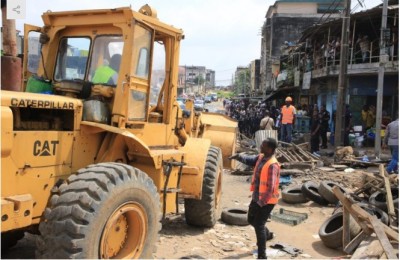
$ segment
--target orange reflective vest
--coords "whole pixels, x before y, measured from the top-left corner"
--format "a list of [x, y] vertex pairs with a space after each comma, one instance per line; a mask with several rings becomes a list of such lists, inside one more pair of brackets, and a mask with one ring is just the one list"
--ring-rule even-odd
[[[274, 188], [272, 196], [269, 200], [264, 202], [266, 204], [276, 204], [278, 203], [279, 195], [279, 184], [280, 170], [280, 166], [275, 156], [272, 156], [264, 165], [261, 171], [260, 175], [259, 196], [260, 201], [262, 198], [262, 193], [268, 192], [267, 191], [269, 185], [274, 185]], [[278, 164], [279, 169], [278, 174], [276, 177], [275, 183], [271, 184], [272, 183], [268, 183], [269, 167], [274, 163]], [[260, 154], [257, 162], [255, 166], [250, 189], [252, 191], [254, 191], [255, 187], [255, 177], [258, 166], [262, 159], [264, 155]]]
[[293, 122], [295, 111], [295, 107], [291, 105], [288, 108], [285, 104], [282, 108], [282, 124], [292, 124]]

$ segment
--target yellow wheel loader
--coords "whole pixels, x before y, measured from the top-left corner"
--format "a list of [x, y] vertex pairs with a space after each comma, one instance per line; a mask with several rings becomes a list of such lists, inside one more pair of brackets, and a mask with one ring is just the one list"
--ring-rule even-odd
[[2, 245], [9, 247], [15, 244], [25, 231], [38, 232], [37, 258], [152, 258], [160, 227], [160, 220], [163, 215], [178, 213], [178, 198], [184, 198], [186, 222], [191, 225], [213, 227], [219, 215], [223, 166], [230, 167], [228, 158], [234, 149], [237, 123], [223, 115], [194, 112], [192, 100], [187, 102], [185, 109], [181, 109], [176, 101], [177, 97], [180, 41], [184, 38], [182, 31], [160, 21], [154, 9], [146, 5], [136, 12], [128, 8], [58, 12], [47, 12], [42, 15], [44, 27], [25, 25], [23, 73], [23, 81], [19, 92], [1, 91], [1, 182], [1, 231]]

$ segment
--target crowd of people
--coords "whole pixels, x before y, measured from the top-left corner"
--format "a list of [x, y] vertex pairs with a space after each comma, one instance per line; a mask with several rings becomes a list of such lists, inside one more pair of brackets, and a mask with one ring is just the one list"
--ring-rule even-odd
[[[240, 133], [250, 138], [254, 137], [256, 131], [260, 130], [278, 130], [278, 136], [279, 140], [285, 143], [292, 143], [292, 136], [296, 122], [296, 117], [309, 117], [311, 152], [317, 156], [320, 148], [324, 149], [328, 147], [328, 142], [327, 133], [330, 132], [330, 121], [334, 119], [324, 105], [320, 107], [317, 105], [299, 105], [296, 109], [292, 102], [292, 98], [288, 96], [285, 100], [285, 104], [281, 107], [269, 106], [264, 103], [254, 104], [245, 99], [228, 101], [224, 99], [224, 106], [228, 116], [237, 120]], [[345, 143], [348, 144], [348, 137], [350, 132], [352, 115], [347, 106], [345, 125], [346, 130]]]

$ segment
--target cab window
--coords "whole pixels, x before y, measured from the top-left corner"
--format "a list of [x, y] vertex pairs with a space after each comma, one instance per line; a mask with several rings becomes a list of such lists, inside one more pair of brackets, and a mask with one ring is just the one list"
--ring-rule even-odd
[[89, 51], [91, 42], [90, 38], [84, 37], [66, 37], [61, 39], [58, 50], [56, 68], [54, 78], [57, 81], [78, 79], [82, 80], [85, 78], [85, 74], [87, 65]]
[[148, 79], [149, 75], [150, 57], [150, 52], [152, 37], [152, 32], [139, 24], [135, 26], [134, 37], [134, 50], [133, 69], [133, 73], [136, 77], [144, 79]]
[[28, 50], [27, 55], [28, 53], [27, 62], [27, 70], [32, 73], [36, 74], [39, 67], [40, 58], [41, 52], [41, 44], [39, 41], [40, 33], [38, 32], [32, 31], [28, 33]]
[[100, 84], [116, 86], [118, 78], [120, 67], [124, 43], [122, 35], [104, 35], [96, 37], [94, 44], [91, 61], [90, 63], [88, 80], [95, 84]]

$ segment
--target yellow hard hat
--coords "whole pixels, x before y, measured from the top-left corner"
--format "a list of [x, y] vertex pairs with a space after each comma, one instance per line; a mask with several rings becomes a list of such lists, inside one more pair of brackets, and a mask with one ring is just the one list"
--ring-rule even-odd
[[292, 98], [290, 97], [286, 97], [285, 101], [288, 102], [292, 102]]

